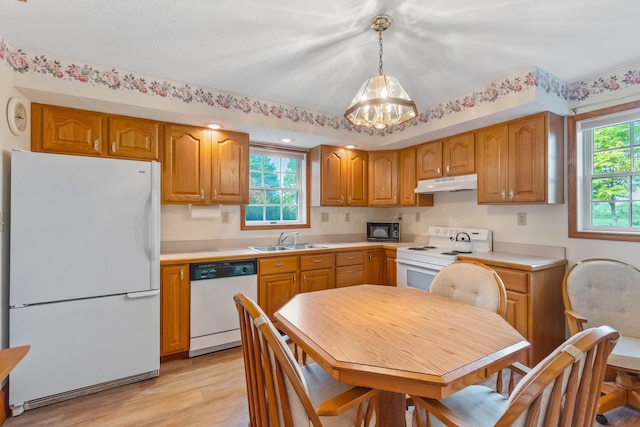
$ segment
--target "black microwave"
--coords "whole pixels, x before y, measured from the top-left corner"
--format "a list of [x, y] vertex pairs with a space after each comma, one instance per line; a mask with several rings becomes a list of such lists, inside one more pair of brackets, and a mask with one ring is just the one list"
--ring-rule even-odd
[[375, 242], [400, 242], [400, 237], [399, 222], [367, 222], [367, 240]]

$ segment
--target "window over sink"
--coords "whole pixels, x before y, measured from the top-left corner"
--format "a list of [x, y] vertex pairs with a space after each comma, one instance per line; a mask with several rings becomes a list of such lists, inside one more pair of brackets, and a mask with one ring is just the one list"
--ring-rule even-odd
[[249, 204], [241, 207], [241, 229], [309, 228], [308, 177], [307, 152], [269, 147], [251, 146], [249, 156]]
[[569, 237], [616, 240], [640, 241], [640, 100], [630, 103], [589, 112], [569, 117], [568, 122], [569, 143], [568, 158], [569, 180]]

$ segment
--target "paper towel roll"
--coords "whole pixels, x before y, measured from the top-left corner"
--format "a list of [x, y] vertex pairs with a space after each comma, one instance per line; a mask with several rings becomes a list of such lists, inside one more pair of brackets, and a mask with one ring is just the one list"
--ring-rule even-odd
[[221, 205], [194, 205], [190, 204], [189, 209], [191, 218], [204, 219], [202, 218], [209, 219], [219, 218], [221, 215]]

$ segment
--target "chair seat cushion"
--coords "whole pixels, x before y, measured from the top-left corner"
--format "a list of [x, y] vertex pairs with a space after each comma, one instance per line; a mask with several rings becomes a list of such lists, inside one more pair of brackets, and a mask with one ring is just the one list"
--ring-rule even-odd
[[632, 371], [640, 372], [640, 339], [637, 338], [621, 336], [618, 341], [608, 359], [608, 363], [613, 366], [618, 367]]
[[[479, 385], [471, 385], [440, 401], [457, 415], [466, 420], [468, 424], [475, 427], [494, 426], [495, 424], [505, 411], [507, 405], [508, 399], [504, 396], [487, 387]], [[445, 426], [437, 418], [431, 415], [432, 427]]]
[[[333, 378], [320, 366], [315, 362], [299, 366], [307, 384], [310, 399], [316, 410], [320, 404], [354, 387], [353, 386], [340, 383]], [[319, 417], [324, 427], [344, 427], [353, 426], [357, 413], [357, 406], [348, 410], [338, 416], [328, 417]]]

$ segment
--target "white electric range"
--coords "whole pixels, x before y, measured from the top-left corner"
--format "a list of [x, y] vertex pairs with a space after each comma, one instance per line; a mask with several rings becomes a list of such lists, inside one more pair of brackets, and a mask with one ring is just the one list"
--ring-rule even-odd
[[492, 231], [487, 229], [476, 229], [460, 227], [449, 227], [429, 226], [428, 231], [429, 243], [425, 245], [420, 244], [413, 246], [397, 248], [397, 287], [412, 287], [428, 291], [431, 283], [436, 274], [446, 266], [456, 261], [459, 254], [465, 254], [483, 252], [490, 252], [492, 248]]

